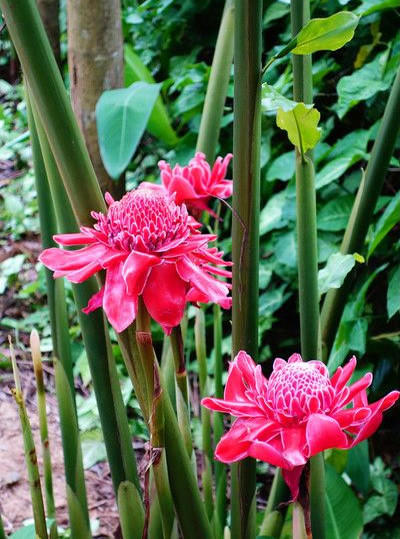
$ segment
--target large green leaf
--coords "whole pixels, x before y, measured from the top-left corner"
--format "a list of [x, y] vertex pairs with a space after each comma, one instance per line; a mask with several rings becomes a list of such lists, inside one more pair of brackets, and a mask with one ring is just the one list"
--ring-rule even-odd
[[330, 256], [325, 267], [318, 271], [318, 286], [320, 295], [325, 294], [329, 289], [336, 288], [340, 288], [349, 272], [351, 271], [354, 266], [356, 261], [354, 256], [351, 254], [344, 255], [339, 252]]
[[[266, 83], [262, 84], [261, 101], [262, 112], [268, 112], [277, 111], [279, 108], [287, 112], [293, 110], [298, 104], [297, 102], [289, 99], [284, 96], [279, 92], [272, 86]], [[308, 109], [312, 107], [312, 105], [307, 105]]]
[[[178, 138], [172, 126], [166, 109], [163, 103], [161, 96], [159, 96], [156, 101], [153, 111], [151, 113], [147, 126], [148, 131], [154, 136], [158, 138], [168, 145], [173, 146], [178, 142]], [[156, 82], [148, 69], [143, 63], [137, 54], [135, 53], [130, 45], [124, 44], [124, 57], [125, 63], [124, 68], [125, 82], [125, 86], [129, 86], [134, 82], [141, 81], [153, 84]]]
[[361, 508], [359, 502], [351, 489], [334, 469], [328, 463], [326, 466], [326, 539], [359, 539], [362, 530], [363, 524]]
[[151, 84], [144, 82], [135, 82], [129, 88], [106, 91], [102, 94], [96, 106], [96, 114], [100, 151], [105, 168], [111, 177], [117, 179], [125, 170], [133, 156], [146, 127], [160, 90], [160, 84]]
[[388, 319], [392, 318], [400, 309], [400, 266], [398, 266], [391, 274], [389, 281], [388, 291], [387, 296], [387, 303]]
[[348, 451], [348, 458], [346, 468], [346, 472], [350, 478], [355, 487], [365, 496], [367, 495], [369, 489], [370, 481], [369, 458], [368, 445], [368, 441], [366, 440], [358, 444]]
[[370, 257], [381, 242], [392, 229], [400, 220], [400, 191], [393, 198], [378, 221], [375, 227], [371, 237], [368, 251], [368, 258]]
[[323, 50], [336, 50], [340, 48], [353, 38], [355, 29], [359, 21], [359, 17], [350, 12], [340, 12], [329, 17], [312, 19], [299, 33], [294, 39], [295, 45], [290, 51], [294, 54], [303, 55], [312, 53]]
[[354, 197], [350, 195], [334, 199], [325, 204], [319, 213], [317, 223], [318, 229], [326, 231], [337, 231], [346, 229], [353, 203]]
[[321, 129], [317, 126], [321, 115], [316, 109], [308, 107], [303, 103], [299, 103], [292, 110], [286, 111], [281, 108], [278, 109], [276, 121], [277, 125], [288, 133], [289, 140], [297, 147], [302, 154], [315, 147], [321, 136]]
[[375, 59], [354, 72], [350, 75], [342, 77], [337, 86], [338, 102], [335, 108], [339, 118], [343, 118], [347, 112], [361, 101], [367, 100], [379, 92], [387, 90], [391, 85], [396, 72], [395, 69], [386, 70], [390, 51], [388, 49], [377, 55]]
[[356, 10], [360, 15], [365, 16], [369, 15], [375, 12], [393, 8], [400, 7], [400, 0], [363, 0], [362, 4]]

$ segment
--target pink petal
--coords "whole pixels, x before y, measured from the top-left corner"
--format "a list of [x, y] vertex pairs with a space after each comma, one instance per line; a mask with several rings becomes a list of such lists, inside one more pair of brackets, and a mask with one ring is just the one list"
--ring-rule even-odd
[[260, 440], [255, 440], [250, 447], [248, 452], [249, 456], [270, 464], [276, 466], [283, 468], [287, 468], [289, 465], [280, 451], [274, 447], [270, 443]]
[[[100, 263], [96, 260], [81, 268], [74, 271], [63, 272], [61, 273], [65, 274], [68, 280], [73, 283], [80, 283], [84, 281], [99, 271], [101, 267]], [[54, 272], [54, 277], [58, 277], [57, 272]]]
[[132, 296], [127, 294], [126, 285], [122, 275], [123, 262], [122, 262], [108, 269], [106, 275], [106, 281], [104, 291], [103, 305], [107, 318], [117, 333], [124, 331], [135, 319], [137, 310], [137, 296]]
[[292, 467], [304, 465], [308, 459], [308, 454], [306, 457], [306, 444], [305, 427], [284, 427], [281, 431], [281, 438], [283, 450], [283, 457]]
[[223, 283], [211, 277], [203, 270], [192, 262], [188, 257], [185, 257], [177, 261], [177, 269], [180, 276], [184, 281], [190, 282], [190, 284], [197, 288], [202, 292], [207, 295], [208, 301], [215, 302], [228, 295], [229, 291], [227, 286]]
[[239, 401], [230, 401], [222, 399], [211, 398], [207, 397], [201, 401], [202, 406], [218, 412], [229, 413], [234, 416], [239, 417], [246, 416], [251, 417], [260, 416], [264, 416], [263, 412], [256, 404], [249, 401], [237, 402]]
[[336, 372], [331, 379], [331, 383], [335, 388], [337, 393], [341, 390], [346, 384], [350, 379], [355, 369], [357, 362], [354, 355], [347, 364], [343, 368], [339, 367]]
[[227, 463], [236, 461], [249, 456], [249, 449], [254, 441], [262, 431], [268, 430], [269, 426], [264, 418], [255, 418], [251, 419], [237, 419], [233, 424], [229, 431], [222, 437], [216, 448], [215, 453], [216, 459]]
[[61, 245], [66, 246], [89, 244], [95, 243], [97, 240], [92, 236], [90, 236], [84, 233], [72, 233], [70, 234], [64, 234], [54, 235], [53, 238], [55, 242]]
[[154, 266], [161, 264], [161, 259], [155, 256], [140, 252], [132, 251], [124, 263], [122, 271], [122, 275], [125, 281], [128, 293], [129, 294], [137, 296], [141, 294], [143, 290], [150, 272]]
[[80, 269], [94, 261], [96, 261], [108, 251], [107, 247], [97, 243], [78, 250], [70, 251], [57, 248], [53, 248], [47, 249], [40, 254], [39, 259], [46, 267], [52, 270], [71, 271]]
[[291, 492], [292, 500], [294, 502], [297, 498], [299, 493], [299, 488], [300, 478], [303, 471], [304, 465], [303, 465], [292, 468], [292, 470], [282, 469], [282, 475]]
[[104, 294], [104, 287], [102, 287], [98, 292], [91, 297], [88, 303], [87, 307], [81, 310], [86, 314], [88, 314], [93, 311], [101, 307], [102, 307]]
[[306, 433], [306, 437], [309, 448], [309, 457], [330, 448], [336, 448], [343, 449], [348, 447], [348, 441], [347, 437], [336, 420], [328, 416], [321, 414], [311, 414], [307, 422]]
[[186, 302], [186, 296], [187, 284], [179, 277], [175, 264], [164, 262], [162, 265], [153, 267], [148, 278], [142, 294], [143, 299], [151, 317], [162, 326], [164, 330], [168, 333], [171, 329], [179, 324], [183, 316]]

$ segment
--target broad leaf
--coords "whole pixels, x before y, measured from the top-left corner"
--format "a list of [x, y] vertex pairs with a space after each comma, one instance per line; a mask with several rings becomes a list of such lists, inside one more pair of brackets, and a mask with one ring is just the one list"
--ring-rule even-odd
[[352, 270], [356, 262], [355, 256], [351, 254], [344, 255], [339, 252], [330, 256], [325, 267], [318, 272], [318, 286], [320, 295], [325, 294], [329, 289], [336, 288], [340, 288], [349, 272]]
[[129, 88], [106, 91], [101, 96], [96, 107], [96, 116], [101, 157], [108, 174], [116, 180], [125, 170], [132, 158], [143, 134], [159, 93], [161, 84], [151, 84], [144, 82], [135, 82]]
[[382, 11], [382, 10], [400, 7], [400, 0], [363, 0], [362, 4], [356, 10], [360, 15], [365, 16], [369, 15], [378, 11]]
[[372, 484], [375, 491], [379, 492], [379, 495], [374, 495], [369, 498], [363, 508], [363, 519], [365, 524], [382, 515], [393, 516], [397, 505], [398, 493], [396, 485], [386, 477], [373, 475], [372, 478]]
[[351, 195], [334, 199], [325, 204], [319, 213], [317, 223], [318, 229], [326, 231], [335, 231], [344, 230], [347, 225], [353, 204], [354, 197]]
[[[156, 101], [154, 108], [150, 116], [147, 127], [148, 131], [154, 136], [158, 138], [168, 145], [174, 145], [178, 142], [178, 138], [172, 126], [166, 109], [160, 95]], [[124, 70], [125, 86], [129, 86], [134, 82], [141, 81], [153, 84], [156, 82], [147, 67], [143, 63], [139, 56], [135, 53], [130, 45], [124, 44]]]
[[355, 29], [358, 25], [359, 19], [356, 15], [350, 12], [340, 12], [329, 17], [312, 19], [299, 33], [294, 39], [296, 45], [290, 50], [294, 54], [303, 55], [325, 50], [329, 50], [333, 51], [339, 49], [353, 38]]
[[273, 161], [268, 169], [266, 176], [267, 181], [273, 181], [278, 179], [282, 181], [287, 181], [291, 179], [294, 175], [295, 171], [295, 159], [292, 151], [282, 154]]
[[378, 221], [375, 227], [371, 237], [368, 251], [368, 258], [370, 257], [381, 242], [392, 229], [400, 220], [400, 192], [394, 196], [392, 201], [387, 207], [382, 215]]
[[377, 55], [375, 59], [361, 68], [355, 71], [350, 75], [342, 77], [337, 86], [338, 102], [335, 108], [339, 118], [343, 118], [348, 111], [360, 102], [370, 98], [379, 92], [387, 90], [391, 85], [395, 74], [395, 70], [386, 70], [390, 50], [388, 49]]
[[[287, 112], [293, 110], [298, 104], [297, 102], [289, 99], [285, 97], [274, 88], [266, 83], [262, 84], [261, 105], [263, 112], [269, 112], [276, 111], [280, 109]], [[308, 109], [312, 107], [312, 105], [307, 105]]]
[[359, 502], [351, 489], [334, 469], [327, 463], [326, 470], [326, 539], [359, 539], [363, 525], [361, 508]]
[[295, 145], [302, 154], [315, 147], [321, 136], [321, 129], [317, 126], [321, 115], [316, 109], [308, 107], [303, 103], [298, 103], [294, 109], [287, 111], [281, 108], [278, 109], [276, 121], [277, 125], [288, 133], [289, 140]]
[[369, 459], [368, 446], [368, 441], [366, 440], [358, 444], [348, 451], [348, 459], [346, 467], [346, 472], [350, 478], [355, 487], [365, 496], [367, 495], [369, 489], [370, 481]]
[[387, 297], [387, 303], [388, 319], [392, 318], [400, 309], [400, 265], [395, 270], [390, 276]]

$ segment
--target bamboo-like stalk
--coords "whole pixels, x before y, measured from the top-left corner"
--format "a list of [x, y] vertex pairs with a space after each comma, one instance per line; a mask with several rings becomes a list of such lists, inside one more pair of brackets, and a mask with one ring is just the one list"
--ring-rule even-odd
[[49, 143], [76, 215], [81, 224], [92, 224], [91, 213], [87, 211], [88, 205], [92, 210], [105, 211], [105, 205], [90, 159], [73, 113], [72, 108], [34, 0], [27, 0], [21, 4], [18, 0], [0, 0], [0, 6], [26, 78], [41, 121], [45, 125]]
[[30, 345], [36, 383], [37, 393], [37, 402], [39, 418], [40, 435], [42, 446], [43, 465], [46, 505], [47, 513], [48, 518], [55, 518], [55, 507], [53, 491], [51, 456], [49, 443], [46, 404], [45, 386], [44, 385], [42, 361], [41, 357], [39, 336], [36, 330], [33, 330], [30, 335]]
[[[376, 139], [372, 149], [370, 159], [362, 182], [359, 188], [341, 246], [341, 253], [346, 254], [362, 251], [369, 226], [371, 222], [378, 199], [381, 192], [388, 166], [400, 133], [400, 68], [393, 84]], [[333, 343], [353, 280], [350, 274], [340, 289], [332, 289], [326, 295], [321, 314], [321, 333], [325, 351], [329, 353]]]
[[[58, 233], [57, 224], [54, 208], [52, 202], [46, 170], [39, 141], [28, 91], [26, 90], [25, 95], [30, 136], [35, 176], [35, 184], [37, 193], [42, 246], [45, 249], [56, 246], [52, 236]], [[72, 390], [74, 389], [72, 360], [69, 338], [68, 319], [66, 307], [63, 280], [54, 281], [51, 270], [45, 268], [46, 276], [46, 284], [50, 317], [53, 348], [54, 354], [61, 360]]]
[[284, 521], [284, 516], [286, 512], [286, 506], [279, 507], [279, 504], [288, 499], [289, 490], [282, 476], [280, 469], [278, 468], [275, 474], [269, 494], [268, 499], [267, 506], [265, 510], [263, 520], [259, 531], [259, 535], [270, 536], [276, 538], [280, 537], [281, 532]]
[[[208, 409], [201, 407], [202, 444], [203, 462], [202, 478], [203, 492], [203, 496], [207, 513], [211, 520], [213, 511], [214, 506], [212, 492], [212, 468], [211, 464], [212, 460], [211, 433], [211, 415]], [[204, 308], [200, 308], [196, 314], [195, 325], [195, 340], [196, 356], [199, 372], [199, 382], [200, 398], [206, 397], [206, 392], [208, 379], [206, 355], [206, 339], [205, 316]]]
[[128, 481], [125, 481], [120, 484], [118, 491], [118, 503], [121, 525], [123, 539], [142, 539], [144, 523], [144, 515], [143, 506], [137, 489], [133, 484]]
[[[139, 488], [139, 484], [129, 428], [109, 339], [102, 312], [97, 311], [88, 315], [83, 314], [82, 310], [87, 304], [90, 298], [98, 289], [95, 279], [91, 278], [83, 283], [73, 286], [74, 295], [87, 356], [91, 373], [101, 423], [115, 492], [117, 494], [119, 485], [122, 481], [129, 480]], [[46, 166], [50, 188], [58, 222], [58, 228], [60, 232], [73, 232], [77, 230], [77, 224], [74, 216], [60, 176], [39, 117], [35, 115], [36, 124], [44, 160]]]
[[[306, 360], [321, 359], [321, 350], [319, 330], [319, 305], [318, 282], [316, 208], [315, 174], [311, 153], [303, 156], [296, 148], [296, 194], [298, 245], [298, 261], [301, 343], [302, 356]], [[311, 482], [312, 486], [310, 494], [312, 528], [315, 535], [319, 539], [325, 539], [325, 498], [320, 496], [314, 487], [318, 483], [325, 485], [324, 465], [323, 454], [313, 456], [312, 477]], [[293, 55], [293, 78], [294, 100], [312, 104], [313, 97], [312, 84], [312, 64], [310, 55], [300, 56]], [[291, 15], [292, 35], [295, 36], [310, 19], [310, 0], [291, 0]]]
[[137, 344], [146, 379], [147, 397], [151, 413], [148, 419], [148, 424], [150, 435], [151, 452], [149, 465], [151, 464], [156, 486], [158, 502], [160, 506], [160, 513], [162, 521], [163, 533], [165, 539], [170, 538], [174, 522], [174, 509], [169, 486], [166, 457], [165, 456], [164, 427], [164, 407], [162, 395], [163, 391], [159, 381], [158, 366], [152, 342], [151, 325], [151, 320], [143, 301], [140, 296], [136, 324], [136, 336]]
[[[260, 140], [261, 124], [260, 107], [262, 2], [258, 0], [238, 0], [235, 4], [235, 30], [234, 49], [235, 67], [234, 90], [234, 179], [233, 206], [234, 210], [232, 232], [233, 275], [232, 338], [234, 355], [243, 348], [257, 361], [258, 351], [258, 298], [259, 294], [258, 279], [259, 250], [260, 160]], [[232, 539], [252, 539], [255, 535], [255, 460], [247, 459], [232, 467], [232, 519], [231, 533]]]
[[302, 506], [296, 501], [293, 505], [293, 509], [292, 532], [293, 530], [292, 537], [294, 539], [310, 539], [310, 536], [306, 534], [304, 514]]
[[233, 56], [234, 12], [234, 4], [233, 0], [226, 0], [215, 49], [201, 120], [196, 150], [204, 153], [210, 163], [214, 158], [217, 146], [222, 118], [230, 76]]
[[[69, 503], [70, 523], [73, 537], [78, 537], [82, 527], [81, 518], [77, 520], [73, 519], [74, 509], [74, 505], [78, 504], [80, 509], [79, 514], [84, 520], [86, 524], [85, 532], [90, 531], [90, 526], [85, 483], [81, 447], [79, 433], [79, 428], [75, 411], [75, 407], [73, 394], [70, 389], [69, 383], [65, 372], [61, 363], [55, 358], [54, 362], [55, 366], [55, 374], [56, 390], [59, 408], [60, 425], [64, 428], [68, 430], [68, 436], [63, 436], [62, 441], [63, 445], [64, 457], [69, 463], [66, 467], [66, 475], [67, 487], [73, 494], [75, 501]], [[67, 473], [71, 471], [75, 473]]]
[[12, 390], [12, 393], [17, 405], [20, 419], [23, 439], [26, 467], [27, 467], [29, 483], [33, 514], [35, 530], [36, 535], [42, 539], [48, 538], [42, 490], [35, 445], [29, 420], [22, 392], [19, 371], [17, 364], [13, 346], [11, 341], [11, 337], [9, 337], [10, 352], [12, 364], [15, 386]]

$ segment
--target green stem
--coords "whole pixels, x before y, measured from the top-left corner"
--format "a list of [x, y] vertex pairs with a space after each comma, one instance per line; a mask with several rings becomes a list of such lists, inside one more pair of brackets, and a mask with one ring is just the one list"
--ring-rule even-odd
[[[257, 362], [258, 350], [258, 305], [259, 289], [258, 282], [259, 248], [260, 166], [260, 147], [261, 125], [260, 107], [262, 4], [262, 0], [238, 0], [235, 4], [235, 31], [234, 50], [235, 64], [234, 97], [235, 110], [234, 125], [234, 180], [233, 203], [234, 212], [232, 230], [233, 280], [232, 332], [233, 354], [237, 354], [239, 350], [246, 350]], [[232, 524], [231, 529], [232, 539], [252, 539], [255, 535], [255, 482], [256, 476], [255, 461], [250, 458], [232, 466]]]
[[214, 158], [218, 142], [221, 124], [230, 76], [233, 56], [234, 36], [234, 4], [233, 0], [226, 0], [215, 49], [202, 115], [197, 142], [196, 150], [205, 153], [207, 159], [210, 163]]
[[284, 523], [284, 519], [286, 512], [287, 505], [279, 506], [281, 503], [289, 499], [289, 490], [282, 476], [281, 470], [278, 468], [275, 474], [269, 495], [267, 506], [264, 513], [263, 521], [260, 528], [259, 535], [272, 536], [270, 537], [279, 538], [281, 533], [282, 527]]
[[10, 336], [9, 338], [10, 352], [12, 363], [15, 385], [12, 391], [13, 396], [18, 406], [18, 410], [20, 418], [24, 447], [25, 459], [28, 475], [32, 505], [35, 530], [36, 535], [43, 539], [48, 539], [43, 499], [36, 451], [31, 428], [22, 392], [19, 372]]
[[292, 531], [293, 529], [292, 538], [295, 539], [308, 539], [308, 536], [306, 532], [305, 525], [304, 512], [302, 506], [297, 502], [293, 503]]
[[53, 490], [52, 473], [51, 456], [49, 444], [46, 404], [45, 386], [44, 385], [42, 361], [41, 356], [39, 335], [34, 329], [30, 335], [30, 345], [36, 382], [37, 394], [37, 402], [39, 418], [39, 425], [42, 450], [44, 477], [45, 493], [47, 513], [48, 518], [55, 518], [55, 508]]
[[[362, 251], [369, 226], [373, 217], [375, 208], [384, 182], [388, 166], [400, 133], [400, 68], [391, 90], [390, 94], [365, 174], [357, 194], [341, 247], [341, 253], [346, 254]], [[326, 295], [321, 314], [321, 332], [325, 349], [328, 353], [332, 347], [353, 280], [350, 274], [340, 289], [332, 289]]]
[[137, 488], [127, 480], [119, 485], [118, 494], [118, 505], [123, 539], [142, 539], [144, 523], [144, 514], [143, 507]]
[[172, 330], [170, 337], [171, 347], [174, 361], [175, 369], [176, 384], [182, 395], [187, 408], [187, 409], [189, 415], [189, 405], [188, 382], [184, 354], [184, 346], [181, 328], [180, 326], [175, 326]]
[[[301, 345], [302, 356], [305, 360], [322, 359], [319, 329], [319, 303], [318, 280], [317, 245], [315, 176], [312, 154], [302, 155], [296, 149], [296, 198], [298, 242], [298, 260]], [[308, 104], [313, 102], [312, 68], [311, 55], [299, 56], [293, 54], [293, 79], [294, 99]], [[291, 0], [291, 11], [292, 37], [296, 35], [310, 19], [310, 0]], [[311, 516], [314, 535], [320, 539], [325, 539], [325, 498], [312, 495]], [[318, 481], [322, 485], [326, 484], [323, 464], [318, 467], [313, 467], [311, 484], [315, 485]]]
[[297, 213], [298, 255], [299, 296], [301, 343], [301, 349], [304, 360], [308, 360], [320, 358], [318, 332], [319, 334], [319, 303], [318, 280], [317, 245], [315, 178], [314, 167], [311, 159], [296, 152], [296, 191]]

